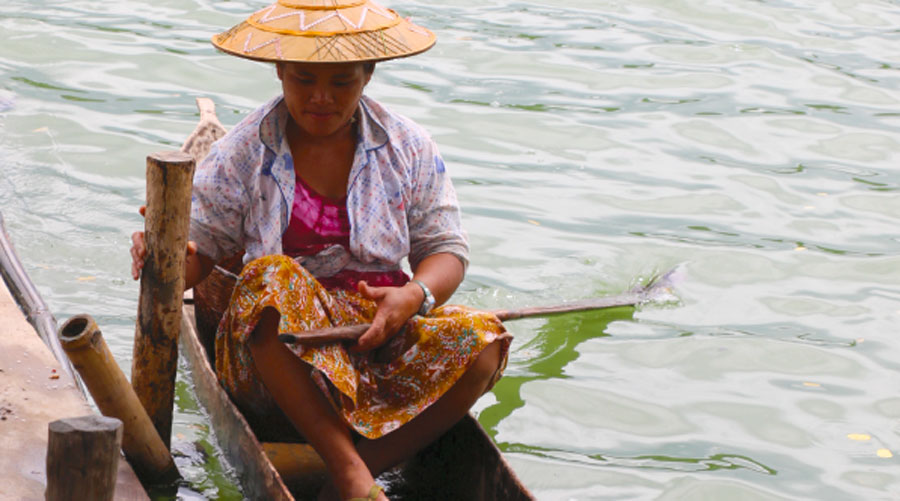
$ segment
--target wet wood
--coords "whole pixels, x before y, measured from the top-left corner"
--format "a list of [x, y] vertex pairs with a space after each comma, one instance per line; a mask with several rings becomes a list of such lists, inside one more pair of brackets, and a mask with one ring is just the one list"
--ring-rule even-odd
[[61, 327], [59, 336], [63, 349], [82, 378], [102, 415], [119, 419], [123, 424], [122, 448], [129, 462], [142, 481], [152, 483], [169, 481], [179, 477], [172, 457], [130, 384], [114, 359], [97, 325], [89, 315], [78, 315], [70, 319]]
[[177, 358], [178, 335], [181, 327], [181, 304], [184, 287], [184, 267], [188, 234], [192, 179], [195, 162], [190, 154], [178, 151], [151, 154], [147, 158], [147, 201], [145, 219], [145, 243], [147, 250], [141, 277], [139, 304], [132, 367], [132, 385], [166, 446], [170, 445]]
[[78, 501], [86, 499], [101, 501], [109, 501], [114, 499], [122, 437], [122, 422], [118, 419], [94, 415], [61, 419], [50, 423], [48, 427], [47, 470], [47, 482], [46, 501]]

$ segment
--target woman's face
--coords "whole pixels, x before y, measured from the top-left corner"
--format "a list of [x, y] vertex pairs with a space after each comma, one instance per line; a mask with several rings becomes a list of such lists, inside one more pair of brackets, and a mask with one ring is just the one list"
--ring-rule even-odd
[[369, 82], [372, 73], [361, 63], [278, 63], [277, 68], [278, 77], [281, 80], [286, 104], [301, 134], [317, 138], [325, 138], [344, 131], [356, 110], [365, 85]]

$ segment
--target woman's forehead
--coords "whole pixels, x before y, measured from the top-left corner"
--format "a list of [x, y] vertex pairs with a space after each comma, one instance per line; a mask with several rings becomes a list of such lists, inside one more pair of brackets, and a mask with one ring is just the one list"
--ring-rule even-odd
[[363, 63], [356, 62], [342, 63], [297, 63], [290, 62], [283, 63], [285, 72], [289, 74], [298, 75], [306, 75], [320, 77], [330, 77], [346, 75], [351, 76], [363, 72]]

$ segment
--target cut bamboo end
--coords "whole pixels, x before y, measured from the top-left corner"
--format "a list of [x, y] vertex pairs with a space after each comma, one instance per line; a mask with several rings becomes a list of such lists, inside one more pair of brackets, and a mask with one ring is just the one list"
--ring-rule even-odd
[[122, 450], [135, 471], [143, 481], [151, 483], [166, 483], [178, 478], [178, 473], [171, 455], [156, 430], [134, 391], [114, 359], [95, 321], [88, 315], [77, 315], [64, 323], [59, 331], [61, 345], [85, 384], [103, 416], [118, 418], [123, 424]]

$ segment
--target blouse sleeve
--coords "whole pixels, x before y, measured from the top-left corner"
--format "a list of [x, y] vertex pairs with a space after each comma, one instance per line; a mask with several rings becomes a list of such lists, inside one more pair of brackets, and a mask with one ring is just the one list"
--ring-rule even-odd
[[448, 253], [456, 256], [467, 268], [469, 249], [466, 236], [461, 226], [460, 210], [456, 194], [448, 172], [434, 142], [429, 138], [414, 159], [412, 203], [407, 215], [410, 238], [410, 248], [409, 261], [413, 270], [428, 256], [439, 253]]
[[240, 252], [243, 248], [244, 223], [243, 216], [248, 198], [245, 187], [236, 174], [236, 169], [220, 150], [217, 143], [214, 143], [208, 155], [201, 163], [195, 173], [193, 183], [189, 239], [195, 241], [198, 247], [198, 252], [217, 261]]

